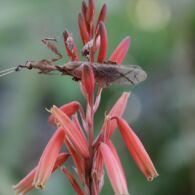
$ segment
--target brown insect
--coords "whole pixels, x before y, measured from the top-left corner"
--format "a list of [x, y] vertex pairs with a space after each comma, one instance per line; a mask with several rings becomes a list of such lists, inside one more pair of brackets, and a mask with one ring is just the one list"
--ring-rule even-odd
[[146, 72], [136, 65], [120, 65], [110, 62], [102, 64], [96, 63], [92, 63], [88, 61], [72, 61], [65, 64], [61, 66], [59, 65], [55, 65], [54, 63], [63, 57], [58, 50], [55, 45], [52, 41], [56, 41], [57, 40], [51, 38], [47, 38], [41, 41], [51, 50], [51, 51], [57, 55], [57, 57], [49, 60], [45, 59], [38, 61], [27, 61], [26, 64], [4, 70], [0, 72], [0, 76], [3, 76], [11, 73], [15, 71], [19, 71], [21, 69], [30, 69], [28, 70], [36, 69], [42, 74], [49, 74], [55, 71], [59, 72], [62, 75], [69, 75], [73, 77], [73, 80], [77, 81], [81, 80], [82, 74], [82, 70], [84, 66], [91, 66], [93, 70], [96, 81], [105, 87], [111, 84], [134, 85], [139, 83], [145, 80], [147, 76]]

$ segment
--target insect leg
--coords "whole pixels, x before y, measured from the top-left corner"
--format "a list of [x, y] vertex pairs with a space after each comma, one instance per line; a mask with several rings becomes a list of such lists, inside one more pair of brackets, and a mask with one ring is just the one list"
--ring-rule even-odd
[[57, 61], [63, 57], [61, 53], [58, 50], [55, 44], [50, 41], [55, 41], [56, 43], [56, 39], [50, 38], [46, 38], [42, 40], [42, 43], [46, 45], [51, 51], [57, 55], [57, 57], [50, 60], [44, 59], [37, 61], [27, 61], [26, 64], [22, 65], [18, 65], [15, 69], [15, 71], [19, 71], [21, 68], [30, 69], [28, 70], [34, 69], [38, 69], [39, 71], [39, 73], [43, 73], [46, 74], [52, 71], [57, 70], [53, 63], [56, 61]]
[[43, 60], [37, 61], [33, 62], [35, 61], [27, 61], [26, 64], [22, 65], [18, 65], [15, 69], [15, 71], [19, 71], [22, 68], [32, 70], [30, 69], [35, 69], [39, 70], [39, 73], [47, 74], [53, 71], [59, 70], [49, 61], [44, 59]]
[[18, 65], [15, 69], [15, 71], [18, 71], [22, 68], [31, 70], [32, 68], [32, 62], [30, 61], [26, 61], [26, 62], [23, 66], [22, 64]]
[[[62, 55], [58, 50], [55, 44], [53, 43], [56, 42], [56, 39], [48, 38], [46, 38], [42, 40], [42, 43], [46, 45], [53, 53], [57, 55], [57, 57], [52, 59], [51, 58], [51, 62], [55, 62], [59, 60], [63, 57]], [[54, 42], [51, 42], [52, 41]]]

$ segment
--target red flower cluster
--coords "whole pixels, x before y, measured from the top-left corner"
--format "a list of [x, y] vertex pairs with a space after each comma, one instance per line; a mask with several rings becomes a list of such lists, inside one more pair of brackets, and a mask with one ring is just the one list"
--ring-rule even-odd
[[[125, 92], [121, 96], [107, 115], [98, 136], [94, 139], [94, 116], [100, 104], [102, 89], [101, 82], [97, 85], [92, 67], [88, 65], [84, 65], [82, 71], [82, 77], [80, 82], [81, 90], [85, 98], [87, 103], [85, 112], [79, 102], [73, 101], [58, 108], [54, 105], [50, 110], [51, 114], [48, 120], [49, 123], [55, 125], [57, 129], [45, 148], [37, 165], [26, 177], [13, 187], [17, 194], [25, 194], [35, 187], [41, 189], [43, 189], [47, 181], [51, 175], [57, 168], [61, 167], [62, 172], [67, 176], [75, 191], [79, 195], [98, 195], [101, 191], [103, 184], [103, 171], [104, 165], [106, 170], [115, 194], [120, 195], [125, 195], [129, 194], [126, 181], [125, 174], [115, 147], [111, 141], [111, 137], [117, 127], [118, 127], [125, 143], [129, 151], [135, 162], [141, 171], [146, 177], [150, 181], [158, 175], [152, 162], [144, 147], [139, 139], [128, 124], [122, 117], [130, 94]], [[89, 0], [88, 5], [84, 0], [82, 4], [82, 11], [78, 17], [78, 21], [81, 38], [83, 43], [82, 54], [89, 62], [94, 63], [96, 56], [96, 52], [98, 52], [97, 59], [98, 63], [103, 64], [105, 60], [106, 56], [108, 42], [106, 29], [104, 23], [107, 11], [106, 3], [103, 5], [95, 26], [95, 0]], [[130, 38], [127, 37], [122, 40], [109, 58], [109, 62], [115, 63], [119, 67], [127, 52], [130, 45]], [[65, 29], [64, 36], [64, 42], [67, 53], [71, 61], [78, 61], [79, 57], [75, 43], [71, 34]], [[62, 166], [68, 158], [72, 158], [74, 164], [74, 168], [78, 176], [76, 180], [70, 170]], [[64, 144], [67, 149], [67, 153], [59, 152]], [[81, 123], [79, 122], [78, 115], [80, 115]]]

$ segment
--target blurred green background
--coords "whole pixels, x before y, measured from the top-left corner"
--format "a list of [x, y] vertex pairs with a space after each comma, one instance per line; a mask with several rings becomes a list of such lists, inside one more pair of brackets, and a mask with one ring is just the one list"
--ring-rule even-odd
[[[195, 0], [97, 0], [97, 10], [105, 1], [108, 6], [108, 15], [106, 23], [109, 39], [108, 57], [123, 37], [130, 35], [133, 43], [123, 64], [139, 64], [148, 74], [148, 79], [137, 87], [129, 87], [111, 86], [103, 92], [102, 103], [96, 117], [96, 133], [101, 125], [105, 111], [108, 111], [123, 91], [132, 91], [125, 114], [125, 119], [129, 122], [143, 142], [155, 164], [160, 176], [152, 182], [147, 182], [134, 164], [118, 132], [113, 135], [113, 141], [117, 147], [127, 176], [129, 190], [132, 195], [191, 195], [195, 194], [195, 68]], [[84, 105], [84, 100], [80, 93], [78, 84], [72, 81], [70, 77], [50, 76], [39, 75], [34, 71], [23, 71], [0, 78], [0, 106], [1, 110], [0, 125], [0, 195], [9, 195], [13, 194], [11, 186], [16, 183], [35, 166], [45, 145], [55, 129], [47, 124], [48, 113], [44, 110], [54, 104], [59, 106], [73, 100], [79, 100]], [[59, 40], [58, 47], [65, 57], [58, 64], [62, 64], [68, 61], [64, 48], [61, 34], [66, 27], [72, 32], [76, 42], [81, 50], [81, 43], [77, 26], [77, 15], [80, 10], [81, 1], [65, 0], [0, 0], [0, 70], [24, 63], [27, 59], [36, 60], [50, 57], [54, 55], [39, 41], [45, 37], [55, 37]], [[51, 178], [43, 192], [35, 190], [29, 193], [33, 195], [74, 194], [68, 181], [60, 172], [56, 172]], [[114, 194], [106, 177], [102, 194]], [[68, 166], [71, 167], [71, 161]]]

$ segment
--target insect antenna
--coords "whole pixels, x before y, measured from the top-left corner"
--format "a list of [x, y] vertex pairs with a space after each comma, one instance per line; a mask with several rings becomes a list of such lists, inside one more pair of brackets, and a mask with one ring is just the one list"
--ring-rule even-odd
[[0, 77], [2, 77], [12, 73], [15, 72], [17, 67], [13, 67], [11, 68], [5, 69], [1, 71], [0, 72]]

